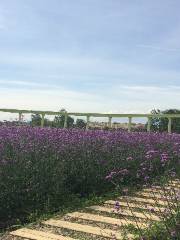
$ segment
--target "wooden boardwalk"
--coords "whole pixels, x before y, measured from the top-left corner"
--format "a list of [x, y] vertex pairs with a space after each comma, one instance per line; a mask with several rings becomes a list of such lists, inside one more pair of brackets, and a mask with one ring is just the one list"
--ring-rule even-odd
[[159, 212], [164, 212], [166, 208], [167, 204], [176, 204], [173, 199], [169, 199], [169, 195], [173, 195], [175, 192], [180, 190], [180, 180], [176, 180], [172, 183], [165, 187], [163, 192], [159, 187], [155, 187], [152, 189], [144, 188], [142, 191], [138, 192], [133, 196], [119, 197], [117, 201], [111, 200], [106, 201], [103, 205], [92, 206], [88, 207], [83, 210], [69, 213], [62, 217], [56, 217], [43, 222], [38, 227], [24, 228], [19, 229], [10, 233], [13, 239], [21, 240], [25, 239], [34, 240], [53, 240], [94, 239], [102, 240], [103, 239], [133, 239], [134, 235], [129, 232], [127, 226], [131, 225], [143, 229], [147, 228], [152, 222], [162, 221]]

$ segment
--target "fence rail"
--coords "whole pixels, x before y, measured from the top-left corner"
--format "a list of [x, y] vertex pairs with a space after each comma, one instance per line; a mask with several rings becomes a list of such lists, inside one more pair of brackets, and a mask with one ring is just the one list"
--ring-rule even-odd
[[22, 114], [39, 114], [42, 116], [41, 125], [43, 128], [44, 124], [44, 119], [45, 115], [58, 115], [60, 114], [65, 116], [64, 127], [65, 129], [67, 126], [67, 120], [68, 116], [84, 116], [87, 118], [87, 122], [86, 129], [89, 129], [90, 117], [107, 117], [108, 119], [108, 126], [111, 127], [112, 125], [112, 118], [128, 118], [128, 129], [129, 133], [131, 131], [132, 123], [132, 119], [135, 118], [147, 118], [148, 123], [147, 124], [147, 131], [150, 132], [151, 130], [151, 120], [154, 118], [168, 118], [168, 133], [171, 133], [172, 131], [172, 122], [173, 118], [180, 118], [180, 114], [117, 114], [97, 113], [86, 113], [66, 112], [46, 111], [30, 110], [10, 109], [0, 109], [0, 112], [13, 113], [19, 114], [19, 120], [20, 122], [22, 118]]

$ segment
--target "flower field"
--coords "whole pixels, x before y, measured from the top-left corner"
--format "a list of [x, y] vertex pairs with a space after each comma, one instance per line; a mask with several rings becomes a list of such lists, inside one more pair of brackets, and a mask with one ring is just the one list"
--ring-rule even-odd
[[80, 198], [92, 193], [100, 194], [114, 188], [114, 183], [118, 184], [120, 187], [141, 185], [152, 181], [156, 178], [164, 175], [174, 177], [179, 177], [180, 145], [180, 135], [176, 134], [144, 133], [129, 133], [121, 131], [93, 131], [73, 130], [53, 128], [17, 127], [0, 127], [0, 225], [13, 219], [17, 218], [22, 219], [34, 212], [45, 211], [53, 211], [59, 208], [67, 199], [69, 195], [78, 194]]

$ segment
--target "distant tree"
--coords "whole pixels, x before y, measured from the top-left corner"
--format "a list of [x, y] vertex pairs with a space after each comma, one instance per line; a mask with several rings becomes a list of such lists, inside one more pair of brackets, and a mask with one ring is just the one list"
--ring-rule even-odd
[[[55, 117], [53, 122], [53, 126], [55, 127], [62, 128], [64, 127], [65, 117], [66, 110], [65, 109], [62, 109], [58, 112], [60, 113], [56, 116]], [[72, 117], [68, 116], [67, 119], [67, 125], [68, 129], [69, 127], [73, 127], [74, 121], [74, 119]]]
[[41, 122], [42, 118], [40, 114], [32, 114], [31, 117], [31, 125], [34, 126], [40, 126], [41, 124]]
[[[167, 131], [168, 125], [168, 118], [153, 118], [151, 122], [151, 129], [154, 131], [158, 131], [160, 132]], [[150, 112], [153, 114], [180, 114], [180, 110], [176, 109], [168, 109], [164, 111], [162, 111], [158, 109], [156, 111], [155, 109]], [[180, 133], [180, 118], [172, 118], [172, 131], [175, 132]]]
[[86, 122], [82, 119], [77, 119], [76, 122], [76, 127], [83, 129], [86, 128]]
[[[156, 117], [157, 118], [152, 118], [151, 121], [151, 130], [157, 132], [155, 131], [160, 131], [160, 123], [161, 119]], [[159, 109], [155, 110], [157, 109], [153, 109], [151, 112], [151, 114], [161, 114], [161, 111]], [[147, 123], [146, 126], [147, 128]]]
[[[31, 124], [33, 126], [41, 126], [41, 124], [42, 116], [39, 114], [32, 114], [31, 119], [30, 125]], [[44, 126], [51, 126], [52, 125], [51, 121], [50, 121], [46, 118], [44, 118]]]

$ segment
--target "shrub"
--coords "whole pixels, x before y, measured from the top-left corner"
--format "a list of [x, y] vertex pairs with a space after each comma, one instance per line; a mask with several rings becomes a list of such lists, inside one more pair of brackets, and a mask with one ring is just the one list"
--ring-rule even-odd
[[82, 119], [77, 119], [76, 122], [76, 127], [81, 129], [85, 129], [86, 127], [86, 122]]

